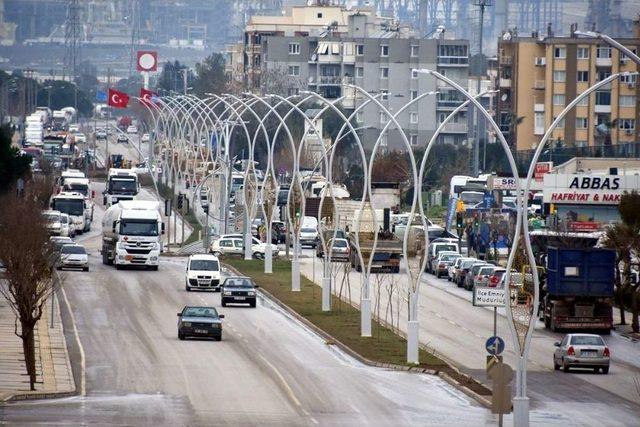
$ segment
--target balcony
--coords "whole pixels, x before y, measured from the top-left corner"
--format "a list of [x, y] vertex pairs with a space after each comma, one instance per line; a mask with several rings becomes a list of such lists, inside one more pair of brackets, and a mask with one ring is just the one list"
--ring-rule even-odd
[[[461, 100], [438, 100], [437, 103], [437, 109], [440, 110], [444, 110], [451, 111], [459, 106], [464, 102]], [[465, 112], [466, 108], [462, 110]]]
[[440, 67], [468, 67], [469, 61], [468, 56], [438, 56], [437, 61], [438, 61], [437, 65]]
[[596, 66], [599, 67], [611, 67], [612, 65], [612, 60], [611, 58], [603, 57], [601, 58], [597, 57], [596, 60]]
[[545, 105], [542, 103], [535, 103], [534, 106], [534, 112], [544, 112], [545, 110]]
[[468, 132], [468, 128], [467, 123], [447, 123], [442, 131], [442, 133], [460, 133], [465, 134]]
[[342, 77], [338, 76], [320, 76], [320, 79], [318, 83], [320, 85], [338, 85], [338, 86], [342, 85]]
[[540, 136], [538, 135], [544, 135], [545, 133], [545, 128], [543, 127], [534, 127], [534, 135]]
[[606, 105], [596, 104], [594, 108], [594, 112], [597, 113], [611, 113], [611, 105]]
[[512, 56], [501, 56], [500, 59], [500, 64], [503, 65], [512, 65]]
[[499, 80], [499, 87], [502, 88], [511, 88], [511, 79], [501, 78]]
[[532, 88], [539, 90], [544, 90], [546, 86], [546, 84], [545, 80], [535, 80], [534, 83], [534, 87]]

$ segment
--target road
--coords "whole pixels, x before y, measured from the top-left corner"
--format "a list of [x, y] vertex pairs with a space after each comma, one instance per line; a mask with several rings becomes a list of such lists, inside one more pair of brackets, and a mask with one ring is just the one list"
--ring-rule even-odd
[[266, 300], [260, 299], [257, 308], [229, 307], [220, 310], [226, 315], [222, 341], [178, 341], [176, 327], [176, 314], [186, 304], [205, 304], [220, 307], [220, 295], [212, 293], [186, 292], [183, 285], [184, 258], [163, 258], [159, 272], [136, 270], [117, 271], [101, 264], [99, 226], [103, 208], [99, 205], [91, 232], [79, 237], [90, 253], [91, 272], [66, 272], [64, 287], [72, 308], [86, 357], [86, 396], [49, 401], [13, 403], [0, 408], [0, 425], [86, 424], [117, 425], [316, 425], [493, 425], [496, 419], [488, 411], [436, 377], [373, 368], [362, 365], [326, 343]]
[[[558, 418], [571, 413], [571, 420], [578, 421], [580, 425], [637, 425], [640, 414], [640, 394], [635, 381], [640, 382], [640, 343], [630, 341], [614, 332], [604, 338], [612, 353], [610, 375], [574, 372], [568, 373], [553, 370], [552, 357], [555, 342], [561, 340], [562, 335], [545, 330], [542, 323], [538, 322], [533, 335], [528, 378], [529, 396], [532, 400], [532, 407], [537, 415], [548, 414]], [[471, 302], [471, 293], [454, 285], [445, 279], [438, 279], [425, 273], [422, 279], [419, 302], [420, 340], [468, 373], [486, 383], [484, 342], [493, 332], [493, 310], [488, 308], [474, 307]], [[396, 312], [400, 314], [400, 328], [406, 332], [407, 306], [406, 299], [407, 291], [405, 274], [381, 274], [382, 281], [380, 299], [382, 319], [390, 299]], [[301, 272], [312, 279], [314, 265], [316, 282], [320, 282], [322, 274], [320, 259], [313, 259], [315, 252], [305, 248], [301, 264]], [[498, 334], [506, 340], [505, 361], [514, 367], [515, 356], [504, 313], [501, 309], [498, 318]], [[361, 274], [351, 269], [349, 275], [352, 299], [358, 303], [360, 296]], [[372, 307], [376, 308], [377, 282], [372, 280]], [[395, 281], [393, 296], [389, 299], [388, 286], [390, 278]], [[340, 272], [337, 276], [337, 288], [344, 274]]]

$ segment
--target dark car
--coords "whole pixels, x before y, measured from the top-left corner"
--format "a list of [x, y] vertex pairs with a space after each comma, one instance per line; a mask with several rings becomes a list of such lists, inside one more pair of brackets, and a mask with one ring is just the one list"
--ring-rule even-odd
[[125, 144], [129, 142], [129, 140], [127, 136], [121, 134], [117, 136], [117, 143], [125, 143]]
[[181, 312], [176, 315], [179, 317], [178, 324], [178, 337], [181, 341], [188, 337], [210, 337], [217, 341], [222, 340], [222, 320], [225, 316], [218, 313], [214, 307], [194, 306], [185, 306]]
[[254, 284], [250, 278], [246, 277], [227, 277], [223, 283], [221, 289], [222, 296], [221, 297], [221, 303], [224, 308], [228, 303], [249, 304], [251, 308], [256, 306], [256, 289], [258, 286]]

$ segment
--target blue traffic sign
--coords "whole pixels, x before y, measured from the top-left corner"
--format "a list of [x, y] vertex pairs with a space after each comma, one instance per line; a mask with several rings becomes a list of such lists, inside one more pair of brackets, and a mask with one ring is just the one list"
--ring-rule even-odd
[[492, 336], [485, 342], [485, 347], [488, 353], [492, 355], [500, 355], [504, 351], [505, 347], [505, 343], [503, 339], [497, 336]]

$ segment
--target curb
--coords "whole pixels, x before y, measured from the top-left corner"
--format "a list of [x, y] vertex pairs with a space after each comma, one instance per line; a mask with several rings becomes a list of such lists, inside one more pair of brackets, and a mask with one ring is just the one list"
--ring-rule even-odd
[[[482, 405], [490, 409], [491, 407], [491, 400], [477, 393], [461, 383], [446, 373], [435, 369], [406, 366], [386, 363], [376, 362], [364, 357], [311, 322], [282, 302], [261, 286], [258, 291], [263, 297], [279, 307], [296, 320], [303, 324], [316, 334], [325, 340], [327, 345], [335, 345], [347, 354], [365, 365], [375, 367], [393, 370], [434, 375], [439, 377]], [[446, 361], [447, 367], [453, 370], [470, 381], [475, 381], [473, 378], [463, 373]], [[227, 264], [223, 263], [224, 267], [235, 274], [243, 275], [233, 267]]]

